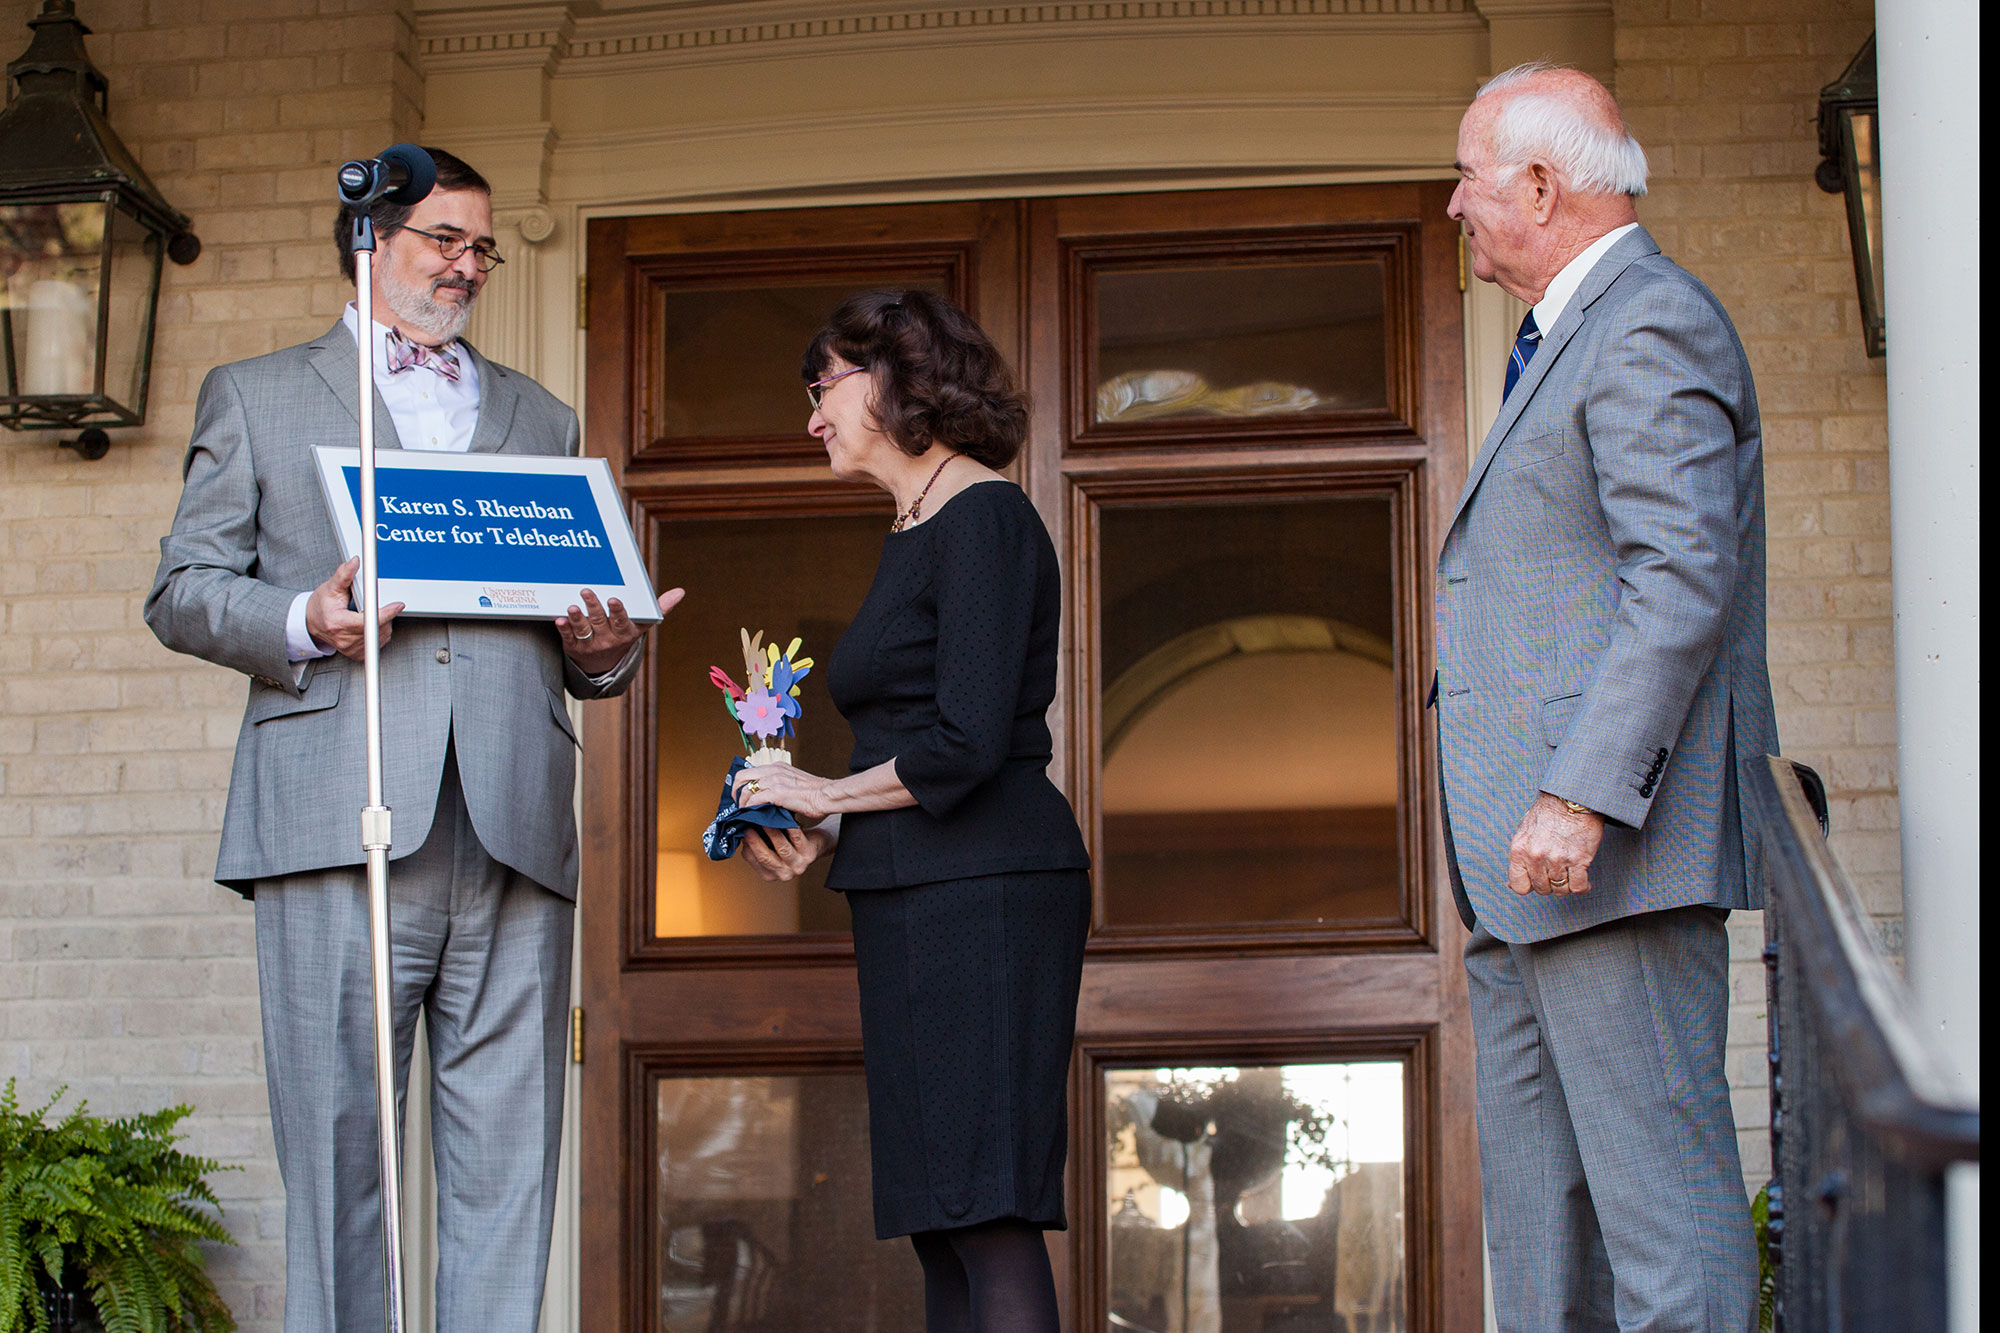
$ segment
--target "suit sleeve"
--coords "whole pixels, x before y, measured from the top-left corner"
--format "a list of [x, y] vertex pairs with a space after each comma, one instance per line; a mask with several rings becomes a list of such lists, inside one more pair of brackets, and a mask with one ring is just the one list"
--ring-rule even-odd
[[1699, 685], [1718, 651], [1738, 574], [1736, 426], [1719, 376], [1733, 376], [1738, 356], [1726, 319], [1700, 293], [1684, 285], [1662, 283], [1642, 293], [1618, 312], [1626, 327], [1611, 335], [1593, 372], [1585, 401], [1585, 423], [1604, 518], [1617, 556], [1618, 609], [1567, 739], [1549, 762], [1541, 787], [1634, 828], [1641, 828]]
[[[626, 692], [637, 675], [644, 656], [646, 634], [642, 632], [641, 637], [620, 663], [610, 671], [598, 677], [589, 676], [564, 653], [562, 657], [565, 688], [568, 694], [580, 701], [614, 697]], [[567, 434], [563, 453], [565, 457], [577, 457], [580, 453], [580, 437], [579, 424], [574, 412], [565, 407], [563, 411]]]
[[170, 532], [161, 542], [161, 560], [143, 610], [147, 624], [165, 646], [245, 673], [296, 695], [302, 691], [287, 655], [286, 625], [291, 604], [301, 589], [281, 588], [257, 578], [259, 487], [255, 472], [249, 426], [241, 394], [226, 366], [209, 373], [198, 397], [194, 433], [184, 461], [184, 489]]
[[937, 609], [936, 687], [937, 721], [895, 757], [895, 774], [927, 814], [942, 819], [1002, 768], [1009, 752], [1030, 645], [1038, 583], [1037, 545], [1017, 506], [1026, 507], [1025, 498], [990, 495], [1014, 488], [989, 483], [955, 499], [936, 521], [933, 583]]

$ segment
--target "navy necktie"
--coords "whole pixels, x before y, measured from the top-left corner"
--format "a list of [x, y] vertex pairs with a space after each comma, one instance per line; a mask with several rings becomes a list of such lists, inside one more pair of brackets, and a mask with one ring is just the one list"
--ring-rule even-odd
[[1505, 376], [1503, 399], [1511, 395], [1518, 381], [1537, 351], [1542, 335], [1538, 329], [1532, 307], [1524, 317], [1511, 350]]

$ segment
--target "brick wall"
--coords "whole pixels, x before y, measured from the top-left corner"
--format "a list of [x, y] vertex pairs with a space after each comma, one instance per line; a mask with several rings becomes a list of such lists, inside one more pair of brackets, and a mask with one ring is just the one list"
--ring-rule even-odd
[[[330, 247], [332, 166], [417, 131], [422, 97], [406, 3], [395, 0], [79, 0], [92, 57], [109, 78], [111, 120], [169, 200], [192, 217], [204, 250], [197, 264], [164, 275], [148, 425], [114, 433], [111, 455], [95, 463], [54, 447], [54, 434], [0, 438], [0, 908], [0, 1078], [19, 1077], [25, 1101], [65, 1085], [104, 1113], [191, 1102], [190, 1148], [245, 1167], [216, 1179], [239, 1249], [215, 1251], [211, 1265], [244, 1330], [278, 1330], [282, 1321], [283, 1207], [266, 1118], [250, 910], [210, 879], [244, 685], [239, 676], [163, 650], [139, 615], [179, 493], [181, 460], [202, 375], [216, 363], [269, 351], [324, 330], [344, 301]], [[9, 60], [25, 48], [37, 2], [0, 5], [0, 53]]]
[[[1756, 376], [1764, 423], [1769, 531], [1770, 657], [1781, 741], [1787, 753], [1817, 768], [1828, 781], [1835, 851], [1876, 916], [1891, 954], [1901, 954], [1884, 362], [1865, 357], [1842, 199], [1815, 187], [1817, 89], [1842, 72], [1873, 26], [1870, 0], [1616, 0], [1616, 94], [1655, 171], [1640, 216], [1665, 251], [1708, 283], [1735, 318]], [[1746, 1176], [1755, 1187], [1769, 1175], [1761, 914], [1740, 914], [1732, 924], [1731, 1070]]]

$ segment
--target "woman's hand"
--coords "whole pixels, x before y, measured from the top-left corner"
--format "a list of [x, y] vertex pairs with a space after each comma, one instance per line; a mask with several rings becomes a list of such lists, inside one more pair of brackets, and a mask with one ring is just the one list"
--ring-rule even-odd
[[789, 811], [803, 821], [818, 821], [833, 812], [828, 791], [834, 781], [807, 773], [791, 765], [781, 763], [746, 767], [738, 772], [733, 785], [733, 795], [739, 806], [750, 807], [773, 805]]
[[822, 829], [765, 829], [754, 827], [746, 832], [738, 850], [766, 882], [787, 882], [799, 878], [833, 843], [832, 835]]

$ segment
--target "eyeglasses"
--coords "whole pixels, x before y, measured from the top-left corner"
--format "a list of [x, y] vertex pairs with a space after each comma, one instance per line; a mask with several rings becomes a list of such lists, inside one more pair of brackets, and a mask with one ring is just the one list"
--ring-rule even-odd
[[847, 377], [865, 370], [865, 367], [854, 367], [817, 381], [807, 386], [806, 391], [814, 411], [821, 410], [825, 392], [830, 386]]
[[474, 253], [476, 266], [482, 272], [489, 272], [504, 261], [493, 244], [485, 241], [469, 242], [461, 237], [445, 233], [439, 233], [405, 226], [403, 230], [425, 237], [435, 242], [442, 258], [453, 263], [469, 249]]

